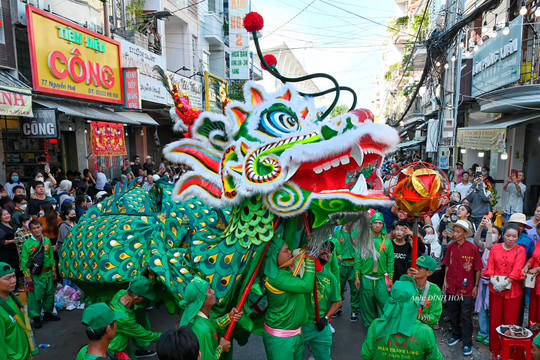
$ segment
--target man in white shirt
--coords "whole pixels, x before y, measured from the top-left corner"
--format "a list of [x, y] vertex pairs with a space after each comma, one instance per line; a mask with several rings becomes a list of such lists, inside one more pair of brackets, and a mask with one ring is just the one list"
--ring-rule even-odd
[[509, 193], [506, 203], [505, 210], [506, 214], [523, 213], [523, 201], [526, 188], [522, 181], [524, 180], [524, 171], [519, 171], [517, 175], [512, 175], [504, 185], [503, 190]]
[[469, 182], [469, 173], [464, 171], [461, 175], [461, 182], [457, 184], [454, 190], [454, 191], [459, 192], [461, 196], [461, 200], [463, 200], [466, 196], [469, 189], [470, 189], [472, 185], [473, 184]]
[[96, 189], [102, 191], [107, 182], [107, 178], [105, 174], [103, 172], [103, 166], [99, 166], [98, 169], [96, 179], [96, 186], [95, 184]]

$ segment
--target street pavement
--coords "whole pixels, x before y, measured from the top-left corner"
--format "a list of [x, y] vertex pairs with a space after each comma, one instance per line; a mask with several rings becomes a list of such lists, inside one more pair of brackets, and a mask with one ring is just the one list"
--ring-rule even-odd
[[[78, 350], [87, 343], [85, 333], [80, 322], [82, 310], [60, 311], [61, 322], [43, 322], [43, 328], [34, 330], [36, 344], [49, 343], [51, 348], [40, 349], [40, 354], [35, 356], [35, 360], [64, 360], [75, 359]], [[361, 347], [367, 331], [361, 324], [360, 319], [356, 324], [349, 321], [350, 309], [346, 298], [343, 308], [343, 316], [333, 319], [333, 325], [336, 330], [332, 352], [332, 359], [337, 360], [361, 359]], [[441, 329], [435, 331], [439, 348], [445, 359], [457, 360], [464, 359], [474, 359], [489, 360], [492, 356], [487, 347], [475, 341], [472, 356], [463, 356], [461, 343], [451, 348], [447, 344], [449, 324], [441, 321]], [[234, 359], [247, 360], [261, 360], [266, 358], [262, 338], [252, 334], [247, 345], [242, 347], [235, 345], [234, 350]], [[149, 317], [154, 331], [162, 331], [174, 327], [178, 322], [177, 316], [170, 313], [164, 307], [149, 311]], [[348, 299], [348, 291], [344, 296]], [[305, 358], [310, 357], [307, 352]], [[150, 348], [155, 350], [155, 345]]]

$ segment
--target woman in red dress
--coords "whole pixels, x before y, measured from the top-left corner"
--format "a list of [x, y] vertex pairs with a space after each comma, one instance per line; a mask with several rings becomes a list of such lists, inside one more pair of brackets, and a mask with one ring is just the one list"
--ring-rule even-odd
[[489, 327], [490, 349], [495, 354], [499, 354], [500, 344], [496, 329], [500, 324], [511, 325], [517, 325], [519, 317], [521, 298], [523, 292], [521, 282], [524, 277], [523, 273], [523, 269], [526, 259], [525, 249], [515, 244], [519, 236], [519, 227], [514, 224], [507, 224], [503, 230], [503, 238], [504, 242], [493, 245], [489, 256], [488, 263], [482, 275], [490, 278], [490, 291], [489, 298], [490, 320]]
[[[540, 282], [537, 277], [535, 288], [531, 289], [530, 296], [529, 323], [529, 327], [536, 323], [540, 326]], [[523, 273], [537, 274], [540, 273], [540, 241], [538, 241], [533, 254], [523, 269]], [[540, 231], [540, 222], [537, 226], [538, 231]]]

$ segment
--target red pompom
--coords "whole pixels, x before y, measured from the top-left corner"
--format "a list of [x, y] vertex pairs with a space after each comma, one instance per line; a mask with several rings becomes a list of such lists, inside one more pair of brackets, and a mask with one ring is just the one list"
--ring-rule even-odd
[[[266, 54], [268, 55], [264, 55], [264, 59], [269, 66], [272, 67], [276, 65], [277, 65], [277, 60], [275, 56], [271, 54]], [[261, 66], [265, 71], [266, 69], [262, 62], [261, 63]]]
[[255, 12], [251, 12], [245, 15], [243, 23], [245, 29], [249, 32], [255, 32], [260, 31], [263, 27], [264, 26], [264, 22], [263, 18], [259, 13]]

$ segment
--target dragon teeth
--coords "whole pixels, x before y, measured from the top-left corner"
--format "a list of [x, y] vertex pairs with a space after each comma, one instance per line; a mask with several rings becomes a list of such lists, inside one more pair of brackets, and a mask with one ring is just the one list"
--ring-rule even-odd
[[325, 162], [322, 166], [325, 171], [330, 169], [332, 166], [330, 162], [326, 163]]
[[346, 165], [350, 163], [350, 161], [349, 156], [345, 155], [343, 156], [339, 159], [342, 165]]
[[350, 154], [355, 160], [360, 167], [362, 166], [364, 158], [364, 155], [362, 150], [359, 145], [360, 144], [356, 144], [352, 149], [350, 153]]
[[323, 170], [322, 166], [318, 166], [314, 168], [313, 171], [317, 174], [319, 174], [323, 172]]
[[335, 159], [331, 161], [332, 168], [333, 167], [338, 167], [340, 165], [340, 161], [339, 159]]

